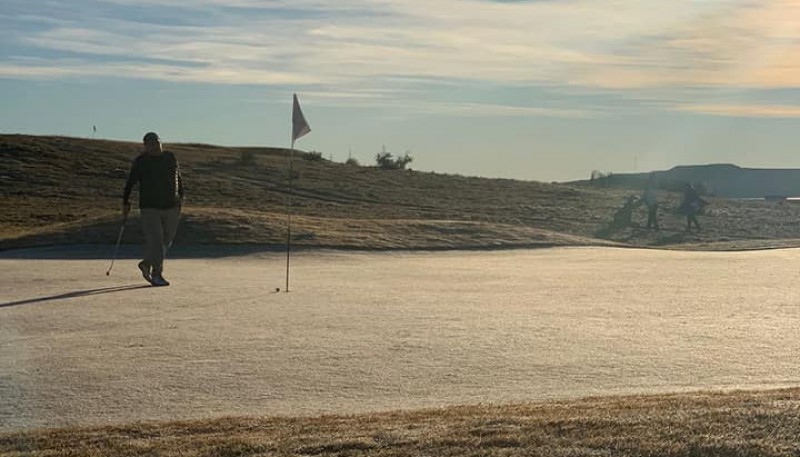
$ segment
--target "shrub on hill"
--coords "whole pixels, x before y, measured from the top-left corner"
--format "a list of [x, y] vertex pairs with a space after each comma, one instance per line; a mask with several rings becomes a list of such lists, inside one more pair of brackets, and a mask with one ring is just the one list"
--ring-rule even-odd
[[322, 153], [323, 152], [313, 151], [308, 151], [310, 152], [306, 152], [303, 156], [304, 159], [310, 161], [323, 161], [324, 159]]
[[386, 170], [401, 170], [405, 169], [407, 164], [411, 163], [414, 159], [407, 153], [401, 157], [394, 158], [392, 154], [384, 151], [380, 153], [376, 154], [376, 164], [378, 168]]

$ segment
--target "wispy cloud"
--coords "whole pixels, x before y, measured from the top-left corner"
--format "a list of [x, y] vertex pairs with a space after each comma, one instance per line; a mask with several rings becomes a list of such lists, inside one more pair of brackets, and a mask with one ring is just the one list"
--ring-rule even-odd
[[690, 112], [710, 115], [721, 116], [759, 118], [800, 118], [800, 105], [770, 105], [726, 104], [700, 104], [690, 105], [675, 105], [673, 108], [678, 111]]
[[[422, 89], [398, 89], [394, 90], [376, 89], [357, 89], [350, 91], [322, 91], [308, 90], [301, 93], [304, 102], [319, 107], [339, 107], [344, 105], [351, 109], [369, 109], [389, 111], [423, 113], [435, 115], [446, 115], [452, 117], [479, 117], [483, 116], [502, 117], [538, 117], [583, 118], [603, 116], [606, 112], [600, 107], [594, 106], [582, 108], [558, 108], [542, 106], [526, 106], [518, 104], [497, 104], [489, 103], [430, 100]], [[248, 101], [250, 103], [272, 103], [285, 101], [277, 95]]]
[[25, 62], [37, 59], [23, 59], [18, 63], [11, 63], [0, 65], [0, 77], [35, 79], [49, 79], [61, 77], [101, 77], [114, 78], [134, 76], [141, 79], [170, 81], [175, 82], [201, 82], [224, 84], [310, 85], [319, 82], [311, 75], [300, 73], [290, 73], [265, 69], [242, 72], [236, 67], [215, 66], [211, 68], [150, 63], [146, 64], [118, 62], [100, 63], [71, 59], [32, 63]]
[[521, 106], [480, 103], [459, 103], [437, 104], [427, 103], [416, 107], [418, 109], [422, 108], [434, 113], [447, 114], [455, 116], [470, 117], [478, 116], [507, 117], [549, 117], [572, 118], [580, 118], [595, 117], [601, 115], [601, 112], [590, 109], [576, 109]]
[[641, 37], [628, 47], [616, 53], [624, 62], [587, 69], [573, 83], [601, 87], [620, 88], [667, 87], [692, 87], [791, 88], [800, 87], [800, 5], [798, 1], [778, 0], [759, 2], [727, 2], [712, 14], [702, 15]]
[[[800, 88], [800, 0], [739, 1], [646, 0], [602, 2], [583, 0], [564, 2], [495, 2], [480, 0], [343, 0], [336, 2], [317, 0], [199, 0], [189, 3], [173, 0], [50, 0], [54, 11], [82, 10], [82, 15], [44, 16], [22, 2], [12, 0], [14, 15], [0, 17], [0, 25], [12, 23], [17, 27], [13, 38], [19, 47], [14, 54], [64, 53], [59, 57], [38, 63], [4, 56], [0, 61], [0, 78], [127, 77], [227, 84], [292, 85], [320, 93], [321, 86], [350, 96], [328, 97], [328, 101], [350, 103], [374, 98], [382, 88], [390, 99], [395, 91], [409, 88], [415, 79], [474, 81], [514, 87], [533, 85], [614, 92], [623, 97], [629, 92], [656, 89], [667, 94], [666, 108], [689, 112], [678, 98], [669, 100], [669, 91], [690, 88]], [[463, 99], [449, 105], [454, 114], [474, 112], [568, 116], [597, 112], [574, 106], [530, 106], [475, 104]], [[377, 91], [368, 97], [357, 90], [366, 86]], [[130, 7], [148, 14], [128, 15]], [[20, 22], [36, 22], [37, 27], [27, 27]]]

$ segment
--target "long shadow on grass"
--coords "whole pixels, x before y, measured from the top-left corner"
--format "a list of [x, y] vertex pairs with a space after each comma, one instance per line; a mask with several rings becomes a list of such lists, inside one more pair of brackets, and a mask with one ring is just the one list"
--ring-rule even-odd
[[96, 295], [127, 291], [152, 287], [148, 285], [130, 285], [128, 286], [119, 286], [70, 292], [62, 294], [16, 301], [4, 303], [0, 303], [0, 308], [3, 308], [17, 306], [60, 300]]

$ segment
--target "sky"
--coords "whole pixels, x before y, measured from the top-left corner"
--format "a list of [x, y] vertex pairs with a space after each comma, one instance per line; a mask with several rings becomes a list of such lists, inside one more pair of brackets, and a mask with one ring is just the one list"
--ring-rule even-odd
[[762, 168], [800, 168], [800, 0], [218, 0], [3, 0], [0, 14], [0, 132], [91, 137], [96, 124], [96, 137], [138, 142], [147, 130], [159, 131], [163, 142], [198, 142], [234, 146], [290, 146], [292, 94], [297, 93], [312, 132], [296, 142], [297, 149], [318, 151], [340, 163], [351, 156], [367, 166], [383, 148], [396, 155], [411, 154], [413, 169], [465, 175], [547, 181], [586, 179], [593, 170], [618, 173], [668, 169], [677, 165], [723, 163]]

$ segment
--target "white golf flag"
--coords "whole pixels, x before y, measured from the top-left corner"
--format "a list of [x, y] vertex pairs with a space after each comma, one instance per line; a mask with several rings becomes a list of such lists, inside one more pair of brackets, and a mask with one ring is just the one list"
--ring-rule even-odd
[[293, 95], [293, 105], [292, 122], [293, 126], [292, 141], [294, 141], [309, 133], [311, 130], [303, 114], [296, 94]]

